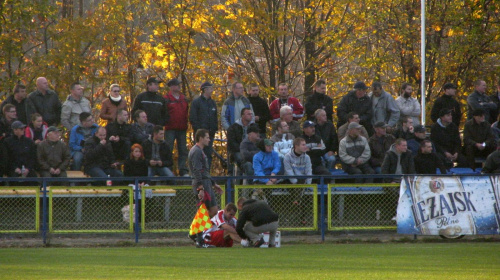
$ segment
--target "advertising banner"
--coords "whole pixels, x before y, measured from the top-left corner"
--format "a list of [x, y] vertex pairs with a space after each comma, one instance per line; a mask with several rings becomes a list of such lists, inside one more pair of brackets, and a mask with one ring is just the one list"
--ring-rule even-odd
[[401, 183], [397, 214], [397, 229], [399, 234], [440, 235], [452, 236], [465, 235], [484, 235], [499, 234], [500, 214], [500, 176], [405, 176]]

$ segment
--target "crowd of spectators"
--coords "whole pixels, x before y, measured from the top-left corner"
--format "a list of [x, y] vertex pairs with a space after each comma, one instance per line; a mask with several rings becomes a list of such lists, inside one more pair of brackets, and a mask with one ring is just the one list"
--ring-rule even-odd
[[[342, 97], [336, 108], [336, 126], [334, 122], [334, 106], [332, 98], [327, 95], [326, 81], [318, 80], [304, 105], [291, 94], [287, 84], [278, 84], [277, 98], [270, 102], [260, 95], [259, 85], [249, 84], [247, 98], [242, 82], [235, 82], [219, 114], [216, 102], [212, 99], [213, 85], [207, 81], [200, 86], [200, 94], [191, 101], [182, 93], [182, 82], [175, 78], [167, 82], [168, 92], [163, 97], [159, 93], [161, 80], [150, 78], [146, 81], [146, 91], [138, 95], [129, 107], [118, 84], [111, 85], [106, 99], [102, 101], [99, 116], [104, 125], [100, 126], [95, 122], [90, 101], [83, 95], [84, 87], [77, 82], [71, 85], [66, 99], [62, 104], [57, 93], [50, 89], [46, 78], [40, 76], [36, 81], [36, 90], [28, 94], [25, 85], [17, 84], [10, 95], [0, 104], [0, 173], [10, 177], [65, 177], [68, 170], [82, 171], [91, 177], [152, 176], [189, 176], [187, 165], [188, 154], [187, 141], [189, 123], [194, 130], [205, 129], [209, 133], [210, 143], [203, 148], [209, 167], [212, 163], [213, 143], [216, 132], [225, 129], [230, 173], [235, 166], [246, 175], [266, 176], [283, 175], [329, 175], [336, 166], [349, 174], [428, 174], [443, 173], [454, 166], [475, 169], [479, 167], [478, 158], [485, 159], [484, 173], [500, 170], [500, 157], [496, 150], [500, 138], [499, 111], [500, 81], [495, 93], [488, 97], [486, 82], [478, 79], [473, 92], [467, 98], [467, 119], [463, 126], [463, 137], [459, 132], [462, 116], [461, 104], [455, 99], [457, 86], [447, 82], [443, 87], [443, 94], [434, 101], [431, 112], [432, 124], [429, 129], [420, 124], [421, 108], [410, 84], [403, 84], [397, 98], [383, 89], [382, 83], [375, 81], [369, 88], [362, 80], [355, 83], [352, 90]], [[281, 180], [256, 178], [247, 183], [276, 184]], [[62, 129], [67, 130], [67, 144], [63, 140]], [[356, 179], [357, 182], [370, 182], [372, 179]], [[177, 151], [177, 163], [173, 159], [173, 151]], [[399, 181], [397, 176], [390, 181]]]

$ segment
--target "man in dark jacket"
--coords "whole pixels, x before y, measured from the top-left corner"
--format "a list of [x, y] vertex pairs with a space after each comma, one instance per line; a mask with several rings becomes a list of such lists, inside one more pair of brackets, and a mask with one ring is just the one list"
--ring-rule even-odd
[[58, 95], [55, 91], [49, 89], [48, 80], [44, 77], [39, 77], [36, 81], [37, 90], [30, 93], [29, 98], [32, 102], [35, 108], [36, 112], [42, 115], [44, 121], [50, 126], [56, 126], [60, 124], [61, 111], [62, 105]]
[[[119, 163], [115, 161], [111, 144], [106, 139], [106, 129], [103, 127], [99, 127], [94, 136], [85, 141], [84, 164], [84, 171], [91, 177], [123, 177], [123, 173], [119, 169]], [[99, 184], [98, 182], [94, 184]]]
[[[5, 154], [7, 155], [6, 166], [6, 170], [9, 177], [38, 177], [35, 171], [36, 159], [36, 146], [32, 140], [24, 136], [25, 126], [21, 121], [14, 121], [11, 126], [13, 134], [4, 141]], [[25, 183], [29, 185], [29, 182]]]
[[312, 95], [308, 97], [305, 104], [305, 108], [307, 117], [307, 120], [314, 121], [315, 119], [315, 112], [319, 109], [323, 109], [326, 113], [328, 121], [333, 122], [333, 102], [332, 98], [326, 95], [326, 82], [323, 80], [317, 80], [314, 85], [314, 91]]
[[227, 131], [227, 150], [229, 155], [230, 161], [237, 164], [241, 167], [244, 162], [244, 160], [240, 152], [240, 145], [243, 140], [247, 135], [247, 132], [250, 126], [256, 126], [258, 129], [258, 126], [252, 122], [253, 117], [253, 113], [251, 109], [247, 108], [243, 108], [241, 111], [241, 115], [242, 117], [229, 127]]
[[467, 162], [465, 158], [461, 153], [461, 142], [458, 128], [452, 121], [452, 117], [451, 110], [447, 109], [442, 109], [439, 114], [440, 116], [436, 123], [431, 126], [431, 140], [435, 146], [438, 155], [444, 162], [446, 167], [449, 168], [453, 167], [453, 163], [457, 162], [459, 167], [467, 167]]
[[146, 140], [150, 138], [153, 133], [153, 131], [154, 125], [148, 122], [147, 114], [142, 110], [138, 110], [134, 113], [133, 117], [135, 121], [131, 126], [131, 140], [133, 144], [141, 144]]
[[168, 112], [165, 99], [161, 96], [157, 94], [159, 86], [160, 81], [153, 77], [148, 79], [146, 85], [147, 91], [140, 94], [136, 97], [132, 110], [132, 115], [136, 111], [140, 109], [146, 112], [149, 122], [155, 125], [165, 125], [166, 122], [168, 122], [169, 118]]
[[420, 145], [418, 153], [414, 158], [415, 168], [417, 174], [436, 174], [436, 170], [439, 169], [441, 174], [446, 174], [447, 172], [443, 162], [442, 161], [433, 150], [433, 146], [431, 140], [423, 140]]
[[496, 149], [496, 145], [494, 137], [489, 123], [485, 119], [485, 111], [482, 109], [476, 109], [472, 114], [473, 118], [465, 123], [464, 128], [464, 137], [463, 137], [465, 152], [470, 169], [471, 167], [473, 170], [476, 168], [475, 163], [475, 157], [486, 157], [492, 152]]
[[154, 128], [152, 138], [144, 141], [142, 145], [144, 150], [144, 155], [146, 160], [148, 164], [148, 176], [151, 177], [156, 175], [161, 176], [167, 176], [171, 177], [175, 176], [171, 170], [173, 164], [171, 148], [168, 145], [164, 140], [164, 131], [163, 126], [157, 125]]
[[371, 125], [372, 111], [372, 100], [365, 94], [368, 88], [365, 83], [360, 81], [355, 83], [354, 89], [344, 96], [338, 106], [337, 113], [338, 119], [338, 123], [337, 127], [339, 127], [347, 122], [347, 114], [350, 112], [355, 112], [359, 114], [360, 120], [359, 124], [365, 127], [369, 135], [373, 135], [372, 123]]
[[[415, 169], [414, 160], [413, 156], [411, 152], [407, 150], [407, 140], [400, 138], [398, 138], [386, 154], [381, 169], [383, 174], [393, 174], [397, 175], [410, 174], [415, 174]], [[397, 177], [395, 178], [386, 178], [385, 181], [389, 182], [398, 183], [401, 181], [401, 177]]]
[[195, 133], [199, 129], [205, 129], [209, 131], [210, 143], [204, 147], [204, 152], [207, 157], [208, 163], [210, 166], [212, 159], [213, 147], [212, 149], [215, 134], [218, 129], [218, 121], [217, 106], [215, 102], [211, 97], [213, 90], [213, 85], [209, 82], [204, 82], [200, 88], [201, 92], [200, 96], [195, 99], [191, 104], [189, 115], [189, 120]]
[[33, 104], [31, 100], [26, 97], [26, 87], [22, 84], [16, 84], [13, 90], [13, 94], [8, 97], [8, 98], [4, 100], [0, 106], [0, 112], [6, 104], [11, 104], [15, 106], [18, 120], [27, 125], [31, 119], [31, 115], [36, 112]]
[[67, 177], [66, 170], [68, 168], [71, 157], [70, 152], [68, 147], [65, 143], [61, 141], [61, 133], [59, 129], [54, 126], [50, 126], [47, 131], [47, 138], [40, 143], [37, 148], [37, 157], [39, 168], [39, 172], [41, 177]]
[[132, 129], [131, 125], [127, 123], [128, 119], [128, 112], [124, 109], [118, 109], [117, 116], [115, 121], [107, 124], [106, 128], [108, 139], [112, 146], [114, 154], [116, 160], [120, 161], [124, 161], [129, 158], [131, 143]]
[[368, 141], [371, 153], [371, 156], [369, 162], [371, 166], [377, 175], [381, 173], [381, 166], [384, 159], [386, 153], [390, 148], [395, 141], [395, 137], [391, 134], [387, 134], [386, 130], [387, 126], [384, 122], [378, 122], [374, 124], [375, 134], [371, 137], [370, 137]]
[[327, 115], [325, 110], [321, 109], [317, 109], [314, 115], [315, 115], [316, 124], [315, 127], [315, 133], [320, 136], [324, 143], [326, 148], [326, 153], [322, 157], [325, 166], [328, 170], [335, 168], [336, 158], [335, 154], [338, 150], [338, 138], [334, 124], [331, 121], [327, 120]]
[[479, 109], [483, 109], [485, 113], [485, 120], [490, 123], [492, 123], [497, 120], [490, 118], [495, 115], [498, 109], [497, 104], [494, 103], [486, 93], [487, 86], [485, 80], [477, 80], [474, 85], [476, 90], [468, 96], [467, 99], [468, 110], [467, 111], [467, 121], [473, 118], [472, 114], [474, 110]]
[[260, 140], [259, 128], [255, 124], [247, 129], [247, 136], [240, 144], [240, 153], [244, 160], [244, 164], [241, 166], [244, 171], [245, 175], [252, 176], [254, 175], [253, 163], [253, 159], [254, 155], [261, 151], [257, 146], [257, 144]]
[[17, 111], [14, 105], [10, 104], [6, 104], [2, 109], [3, 116], [0, 119], [0, 141], [2, 141], [12, 135], [12, 130], [11, 125], [12, 127], [13, 122], [17, 120]]
[[252, 247], [259, 247], [264, 244], [264, 240], [260, 237], [260, 233], [269, 232], [269, 247], [275, 247], [275, 237], [279, 222], [279, 216], [271, 209], [267, 203], [263, 201], [250, 199], [248, 200], [240, 199], [238, 202], [238, 207], [240, 211], [237, 223], [236, 230], [239, 236], [243, 239], [249, 239]]
[[482, 173], [500, 173], [500, 150], [498, 149], [500, 146], [500, 142], [497, 142], [497, 150], [492, 153], [487, 157], [483, 167], [482, 169]]
[[266, 138], [266, 129], [267, 123], [271, 118], [268, 102], [263, 98], [259, 96], [259, 86], [256, 84], [251, 84], [249, 90], [249, 94], [248, 98], [253, 107], [255, 118], [255, 123], [257, 123], [259, 127], [260, 133], [261, 138]]
[[434, 123], [436, 123], [439, 117], [439, 112], [443, 109], [447, 109], [451, 110], [452, 114], [452, 120], [455, 125], [459, 127], [462, 115], [460, 103], [453, 98], [456, 94], [457, 86], [452, 83], [447, 83], [443, 86], [444, 94], [438, 98], [436, 100], [433, 105], [431, 112], [431, 118]]
[[305, 121], [303, 124], [303, 135], [301, 136], [306, 142], [308, 149], [307, 154], [311, 158], [312, 170], [314, 175], [331, 175], [328, 169], [322, 165], [322, 158], [327, 152], [326, 147], [321, 137], [315, 133], [315, 124], [310, 121]]

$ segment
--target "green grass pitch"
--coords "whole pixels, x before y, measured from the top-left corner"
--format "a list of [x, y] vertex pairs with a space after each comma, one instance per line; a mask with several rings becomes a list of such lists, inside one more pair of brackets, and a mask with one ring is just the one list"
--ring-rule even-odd
[[0, 279], [302, 279], [306, 280], [317, 279], [486, 279], [500, 279], [500, 243], [462, 243], [354, 244], [307, 244], [285, 245], [281, 248], [267, 249], [240, 248], [197, 249], [193, 247], [126, 247], [104, 248], [8, 248], [0, 249]]

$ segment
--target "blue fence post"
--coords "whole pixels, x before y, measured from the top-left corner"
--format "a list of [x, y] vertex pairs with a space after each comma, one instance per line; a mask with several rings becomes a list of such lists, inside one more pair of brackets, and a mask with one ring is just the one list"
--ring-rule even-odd
[[324, 189], [325, 191], [324, 184], [324, 178], [322, 175], [320, 178], [320, 186], [321, 190], [320, 201], [320, 214], [321, 232], [321, 236], [323, 243], [325, 240], [325, 221], [324, 223], [325, 218], [325, 214], [324, 195]]
[[134, 206], [135, 204], [134, 211], [135, 218], [134, 225], [135, 239], [135, 243], [138, 243], [139, 241], [139, 233], [140, 229], [139, 220], [139, 213], [141, 205], [139, 205], [139, 185], [138, 180], [136, 177], [134, 184], [135, 182], [135, 189], [133, 190], [134, 194], [133, 193], [134, 199]]
[[47, 227], [47, 217], [48, 219], [47, 210], [47, 192], [46, 183], [45, 179], [42, 179], [42, 205], [43, 203], [42, 212], [42, 234], [43, 244], [46, 245]]
[[[227, 196], [226, 199], [226, 203], [232, 202], [232, 182], [231, 177], [228, 177], [226, 187], [226, 192]], [[221, 208], [224, 208], [224, 205], [221, 205]]]

